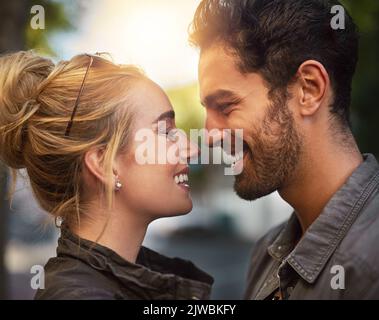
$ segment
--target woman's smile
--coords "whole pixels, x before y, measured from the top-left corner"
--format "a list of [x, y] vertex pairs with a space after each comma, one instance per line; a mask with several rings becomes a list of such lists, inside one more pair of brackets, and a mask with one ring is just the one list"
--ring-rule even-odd
[[179, 172], [175, 174], [174, 179], [175, 184], [182, 190], [189, 192], [190, 188], [188, 174], [189, 176], [189, 167], [187, 166]]

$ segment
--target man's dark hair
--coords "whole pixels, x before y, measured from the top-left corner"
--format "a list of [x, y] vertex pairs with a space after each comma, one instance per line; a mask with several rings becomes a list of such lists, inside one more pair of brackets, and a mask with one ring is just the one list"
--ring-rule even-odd
[[203, 0], [197, 10], [190, 31], [190, 42], [203, 50], [215, 43], [220, 42], [238, 56], [240, 70], [245, 73], [252, 72], [259, 72], [268, 83], [272, 92], [276, 89], [285, 88], [291, 83], [299, 67], [304, 61], [312, 59], [318, 61], [323, 64], [329, 74], [334, 92], [334, 101], [331, 107], [332, 114], [336, 115], [343, 124], [349, 126], [349, 109], [351, 98], [351, 85], [358, 58], [358, 40], [357, 29], [350, 15], [345, 11], [345, 29], [334, 30], [331, 26], [331, 20], [335, 14], [330, 13], [332, 6], [341, 4], [337, 1], [325, 0]]

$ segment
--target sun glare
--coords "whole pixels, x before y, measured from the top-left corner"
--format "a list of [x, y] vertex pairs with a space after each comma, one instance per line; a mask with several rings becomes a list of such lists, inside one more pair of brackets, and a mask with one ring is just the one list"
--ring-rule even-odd
[[187, 30], [199, 1], [187, 0], [176, 1], [168, 0], [148, 0], [140, 1], [132, 0], [126, 1], [115, 0], [111, 1], [99, 1], [96, 6], [90, 8], [87, 18], [83, 20], [80, 34], [76, 40], [76, 44], [72, 49], [76, 53], [90, 50], [95, 51], [106, 51], [111, 53], [117, 62], [137, 64], [144, 69], [150, 77], [164, 87], [175, 87], [196, 81], [198, 55], [196, 50], [189, 46]]

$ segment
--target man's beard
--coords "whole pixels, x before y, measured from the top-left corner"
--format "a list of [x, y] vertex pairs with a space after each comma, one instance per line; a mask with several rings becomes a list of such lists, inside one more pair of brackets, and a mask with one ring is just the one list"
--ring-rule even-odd
[[276, 94], [272, 99], [262, 124], [259, 128], [254, 128], [250, 137], [251, 145], [245, 146], [247, 154], [244, 160], [244, 170], [240, 175], [236, 176], [234, 188], [239, 197], [246, 200], [255, 200], [276, 191], [285, 185], [292, 176], [299, 161], [302, 144], [302, 139], [296, 129], [293, 116], [287, 105], [287, 94]]

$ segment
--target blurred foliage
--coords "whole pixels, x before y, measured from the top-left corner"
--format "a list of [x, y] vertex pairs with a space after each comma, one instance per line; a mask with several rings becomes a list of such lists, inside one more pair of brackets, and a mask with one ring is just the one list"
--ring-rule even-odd
[[30, 24], [27, 25], [26, 30], [26, 48], [36, 50], [40, 53], [55, 57], [55, 53], [50, 44], [49, 37], [56, 32], [68, 32], [74, 30], [74, 26], [73, 22], [77, 16], [76, 15], [73, 10], [67, 10], [76, 4], [71, 1], [62, 2], [64, 1], [38, 0], [32, 0], [30, 3], [30, 8], [34, 5], [41, 5], [45, 10], [45, 29], [41, 29], [35, 30], [31, 28]]
[[[177, 127], [185, 131], [189, 136], [190, 129], [200, 129], [204, 127], [205, 111], [200, 102], [199, 88], [197, 84], [166, 90], [166, 92], [175, 110], [176, 116], [176, 123]], [[191, 178], [193, 190], [197, 192], [201, 192], [206, 173], [203, 166], [199, 165], [191, 165]]]
[[204, 127], [204, 120], [205, 112], [203, 108], [200, 103], [199, 89], [197, 84], [187, 86], [168, 90], [166, 92], [170, 99], [176, 112], [176, 122], [178, 127], [182, 129], [188, 133], [190, 129], [200, 129]]
[[379, 144], [378, 140], [379, 134], [379, 108], [377, 104], [379, 100], [379, 59], [379, 1], [375, 0], [341, 0], [346, 7], [358, 26], [360, 33], [360, 55], [356, 73], [353, 84], [352, 117], [353, 130], [359, 145], [362, 152], [372, 152], [379, 158]]

